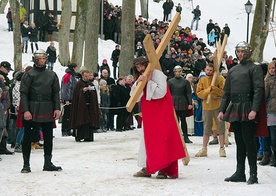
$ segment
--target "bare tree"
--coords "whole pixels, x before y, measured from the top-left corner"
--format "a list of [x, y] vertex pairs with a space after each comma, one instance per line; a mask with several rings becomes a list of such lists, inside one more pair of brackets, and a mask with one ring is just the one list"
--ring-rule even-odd
[[132, 64], [134, 57], [134, 34], [135, 26], [134, 22], [135, 16], [135, 0], [126, 0], [128, 1], [123, 1], [123, 6], [122, 4], [123, 9], [122, 14], [122, 36], [123, 38], [121, 42], [121, 51], [119, 61], [120, 68], [119, 71], [119, 75], [128, 75], [130, 71], [130, 68]]
[[252, 55], [251, 57], [254, 62], [262, 62], [263, 60], [263, 52], [264, 48], [267, 38], [269, 30], [270, 19], [271, 15], [272, 1], [274, 0], [257, 0], [255, 11], [254, 20], [251, 35], [250, 43], [252, 47], [253, 51]]
[[13, 38], [14, 52], [14, 56], [13, 60], [14, 62], [14, 66], [15, 70], [19, 71], [22, 70], [22, 55], [21, 36], [21, 26], [20, 26], [19, 3], [18, 1], [12, 1], [14, 0], [10, 1], [10, 6], [12, 11], [13, 23]]
[[141, 14], [143, 17], [148, 19], [149, 18], [148, 13], [148, 6], [149, 0], [140, 0], [141, 10]]
[[101, 1], [97, 0], [88, 0], [88, 2], [87, 7], [90, 9], [87, 9], [87, 13], [86, 18], [87, 18], [86, 22], [85, 35], [85, 47], [84, 66], [85, 66], [87, 70], [96, 72], [95, 71], [97, 70], [98, 60], [98, 38], [99, 28], [100, 12], [99, 10]]
[[0, 14], [4, 14], [4, 11], [7, 4], [9, 0], [1, 0], [0, 3]]
[[73, 44], [73, 48], [71, 62], [75, 63], [80, 66], [81, 64], [82, 66], [83, 53], [84, 49], [85, 31], [87, 4], [87, 0], [78, 0], [77, 3], [77, 11], [75, 27]]
[[60, 61], [61, 65], [66, 66], [70, 63], [69, 44], [70, 29], [71, 19], [72, 9], [71, 0], [62, 0], [62, 11], [61, 18], [59, 26], [59, 63]]

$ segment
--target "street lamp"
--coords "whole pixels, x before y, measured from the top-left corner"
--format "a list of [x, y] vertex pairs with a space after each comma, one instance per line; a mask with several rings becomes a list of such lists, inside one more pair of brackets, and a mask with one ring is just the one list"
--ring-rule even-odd
[[249, 30], [249, 14], [251, 13], [253, 5], [250, 1], [251, 0], [247, 0], [249, 1], [245, 4], [245, 10], [248, 16], [247, 19], [247, 42], [248, 44]]

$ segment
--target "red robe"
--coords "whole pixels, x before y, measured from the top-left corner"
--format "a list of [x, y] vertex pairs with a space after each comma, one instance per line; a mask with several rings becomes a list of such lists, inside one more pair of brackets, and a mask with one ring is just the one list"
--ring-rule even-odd
[[142, 114], [144, 129], [144, 136], [146, 152], [147, 159], [146, 161], [147, 167], [147, 171], [149, 174], [153, 174], [160, 170], [160, 171], [169, 176], [174, 178], [178, 178], [178, 159], [186, 158], [186, 156], [180, 134], [178, 130], [177, 122], [174, 116], [174, 110], [172, 97], [167, 86], [167, 91], [165, 96], [161, 99], [149, 100], [151, 101], [146, 100], [146, 92], [144, 89], [144, 93], [141, 99], [141, 104]]

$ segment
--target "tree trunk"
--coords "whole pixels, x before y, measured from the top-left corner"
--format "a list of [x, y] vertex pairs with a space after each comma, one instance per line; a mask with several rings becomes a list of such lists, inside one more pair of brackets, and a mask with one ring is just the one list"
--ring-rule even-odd
[[276, 0], [273, 0], [273, 5], [272, 14], [271, 21], [274, 22], [274, 19], [275, 7]]
[[99, 29], [100, 11], [99, 13], [100, 5], [101, 1], [97, 0], [88, 0], [88, 6], [86, 18], [87, 18], [85, 30], [86, 31], [85, 38], [85, 48], [84, 65], [87, 70], [90, 71], [96, 72], [98, 63], [98, 37]]
[[84, 48], [85, 32], [86, 17], [87, 5], [87, 0], [78, 0], [77, 5], [77, 11], [75, 27], [73, 44], [73, 48], [71, 61], [72, 63], [76, 63], [78, 66], [79, 68], [82, 64]]
[[14, 59], [13, 57], [14, 65], [14, 70], [19, 71], [23, 70], [22, 69], [22, 54], [21, 35], [21, 31], [20, 20], [19, 9], [19, 5], [18, 1], [10, 1], [10, 6], [12, 11], [13, 23], [13, 36], [14, 54]]
[[70, 29], [71, 19], [72, 8], [71, 7], [71, 0], [62, 0], [62, 12], [59, 27], [59, 63], [60, 61], [61, 65], [66, 66], [70, 63], [69, 44]]
[[271, 13], [272, 1], [274, 0], [257, 0], [256, 5], [254, 19], [251, 35], [250, 40], [250, 45], [252, 46], [253, 52], [251, 58], [254, 62], [262, 62], [263, 60], [263, 52], [265, 44], [267, 39], [269, 28], [270, 19]]
[[147, 20], [149, 16], [148, 15], [148, 6], [149, 0], [140, 0], [141, 9], [141, 13], [142, 17], [147, 18]]
[[135, 25], [133, 21], [135, 17], [135, 0], [126, 0], [128, 1], [123, 1], [123, 6], [122, 4], [123, 9], [122, 14], [122, 34], [121, 47], [121, 51], [119, 61], [120, 68], [119, 71], [119, 75], [121, 76], [125, 76], [129, 74], [130, 73], [130, 69], [132, 65], [134, 57], [134, 35]]
[[7, 4], [9, 0], [2, 0], [0, 3], [0, 14], [4, 14], [4, 11]]

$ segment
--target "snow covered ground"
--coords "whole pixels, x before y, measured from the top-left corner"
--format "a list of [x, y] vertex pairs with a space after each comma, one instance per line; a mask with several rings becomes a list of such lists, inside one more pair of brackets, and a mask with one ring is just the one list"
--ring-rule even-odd
[[[194, 158], [195, 153], [202, 147], [202, 137], [190, 137], [194, 144], [187, 144], [191, 160], [188, 166], [183, 166], [179, 160], [179, 179], [156, 180], [155, 175], [150, 178], [135, 178], [131, 175], [140, 169], [136, 165], [140, 134], [140, 129], [124, 132], [95, 133], [95, 142], [89, 143], [84, 142], [76, 143], [73, 137], [61, 137], [60, 123], [57, 128], [54, 132], [55, 137], [54, 141], [53, 158], [54, 164], [62, 166], [63, 172], [43, 172], [43, 150], [32, 150], [31, 159], [31, 166], [32, 172], [28, 174], [20, 174], [23, 162], [21, 154], [9, 155], [3, 155], [0, 164], [0, 195], [24, 195], [28, 196], [37, 195], [141, 195], [202, 195], [206, 196], [229, 195], [275, 195], [276, 169], [269, 166], [262, 166], [258, 167], [259, 184], [249, 186], [245, 183], [230, 183], [224, 182], [224, 178], [232, 175], [235, 170], [235, 147], [233, 135], [229, 140], [234, 144], [226, 148], [227, 158], [219, 158], [219, 145], [208, 146], [208, 157], [202, 158]], [[200, 37], [206, 38], [205, 28], [210, 17], [222, 27], [227, 23], [231, 29], [231, 34], [226, 49], [229, 55], [234, 55], [234, 48], [237, 43], [246, 39], [246, 24], [247, 16], [244, 10], [246, 0], [242, 1], [225, 0], [221, 1], [217, 0], [193, 0], [194, 7], [199, 3], [202, 13], [199, 28], [195, 33]], [[12, 63], [13, 56], [12, 33], [8, 33], [5, 15], [0, 14], [0, 61], [6, 60]], [[99, 64], [105, 58], [111, 66], [110, 55], [115, 46], [113, 42], [99, 40]], [[175, 5], [180, 1], [183, 8], [181, 26], [189, 26], [192, 18], [191, 11], [191, 2], [175, 0]], [[273, 35], [270, 33], [265, 47], [264, 60], [269, 61], [276, 55]], [[149, 0], [150, 20], [157, 18], [162, 21], [162, 3], [155, 3]], [[56, 63], [54, 69], [60, 77], [64, 74], [65, 68]], [[30, 51], [28, 54], [23, 54], [23, 64], [30, 63], [31, 57]], [[49, 43], [39, 43], [40, 49], [46, 49]], [[108, 0], [116, 5], [122, 5], [121, 0]], [[250, 14], [250, 27], [252, 24], [253, 14]], [[141, 14], [138, 6], [137, 6], [137, 15]], [[255, 10], [256, 0], [252, 1]], [[248, 178], [248, 166], [245, 170]]]

